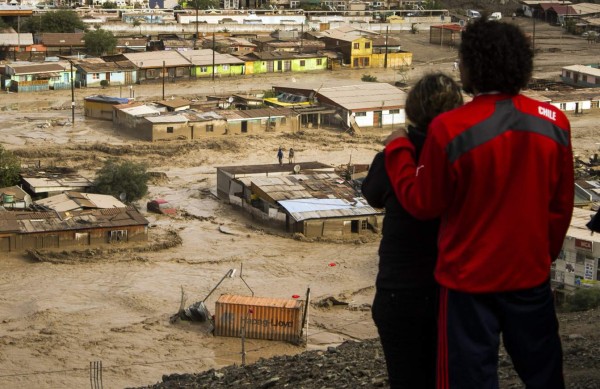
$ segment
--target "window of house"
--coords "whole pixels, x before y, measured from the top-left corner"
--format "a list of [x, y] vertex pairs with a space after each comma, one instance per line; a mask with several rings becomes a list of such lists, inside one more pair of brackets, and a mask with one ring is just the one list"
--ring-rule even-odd
[[353, 46], [354, 49], [358, 49], [360, 48], [360, 44], [358, 43], [354, 43]]
[[93, 80], [97, 80], [101, 78], [100, 77], [99, 73], [92, 73], [92, 78]]
[[115, 242], [126, 241], [127, 237], [127, 230], [111, 230], [113, 231], [109, 231], [109, 243], [111, 242]]
[[304, 60], [300, 60], [300, 66], [303, 67], [305, 66], [305, 62], [307, 61]]
[[229, 65], [222, 65], [222, 70], [224, 71], [228, 71], [229, 69]]
[[146, 78], [158, 78], [159, 76], [159, 70], [157, 69], [147, 69], [146, 72]]
[[398, 109], [392, 109], [394, 110], [389, 110], [389, 114], [399, 114], [400, 112], [400, 110]]
[[362, 220], [361, 223], [361, 230], [367, 230], [368, 226], [367, 220]]
[[371, 44], [370, 42], [366, 42], [365, 45], [365, 49], [370, 49], [371, 45]]
[[205, 66], [201, 66], [200, 69], [201, 72], [204, 73], [208, 72], [208, 68]]
[[167, 133], [172, 133], [174, 132], [174, 128], [170, 126], [168, 126], [167, 129]]
[[[319, 58], [317, 60], [316, 58], [316, 63], [318, 66], [322, 65], [322, 60], [323, 59]], [[598, 80], [600, 80], [599, 78]]]
[[370, 59], [368, 58], [364, 58], [364, 66], [371, 66], [369, 65], [370, 63]]
[[208, 125], [206, 125], [206, 132], [213, 132], [214, 130], [214, 125], [210, 124]]
[[357, 117], [366, 117], [367, 115], [367, 113], [365, 112], [356, 112], [355, 115]]
[[566, 110], [566, 103], [560, 103], [559, 106], [560, 109], [562, 110]]

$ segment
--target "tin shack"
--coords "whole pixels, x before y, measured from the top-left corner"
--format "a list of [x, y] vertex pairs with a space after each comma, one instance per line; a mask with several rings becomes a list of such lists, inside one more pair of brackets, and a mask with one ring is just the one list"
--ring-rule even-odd
[[220, 295], [215, 308], [215, 329], [214, 334], [218, 336], [239, 337], [243, 335], [247, 338], [287, 341], [294, 343], [300, 343], [302, 331], [302, 324], [303, 301], [291, 299], [256, 297], [231, 295]]

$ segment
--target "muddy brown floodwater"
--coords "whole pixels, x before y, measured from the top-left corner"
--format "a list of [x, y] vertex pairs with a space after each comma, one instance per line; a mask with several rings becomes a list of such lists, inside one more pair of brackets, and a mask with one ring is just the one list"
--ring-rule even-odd
[[[197, 142], [174, 141], [149, 144], [119, 135], [108, 122], [84, 119], [78, 102], [75, 126], [63, 125], [70, 117], [70, 91], [61, 91], [26, 95], [0, 94], [0, 141], [7, 148], [21, 154], [24, 163], [74, 167], [89, 178], [110, 154], [96, 144], [130, 150], [122, 158], [148, 162], [151, 171], [164, 172], [169, 179], [151, 184], [148, 196], [137, 204], [151, 223], [150, 240], [165, 236], [166, 231], [175, 231], [183, 244], [169, 249], [146, 253], [127, 246], [110, 256], [97, 249], [82, 253], [66, 253], [61, 263], [39, 262], [19, 253], [4, 255], [0, 263], [0, 388], [82, 388], [90, 385], [89, 363], [101, 361], [104, 387], [111, 388], [143, 386], [159, 381], [163, 374], [194, 372], [241, 362], [241, 341], [236, 338], [213, 337], [204, 326], [185, 322], [170, 324], [169, 319], [179, 308], [182, 288], [189, 303], [204, 299], [230, 268], [238, 269], [236, 278], [225, 280], [205, 304], [214, 313], [214, 302], [223, 293], [285, 298], [304, 294], [310, 288], [312, 302], [331, 296], [350, 305], [328, 309], [310, 306], [307, 349], [323, 348], [350, 339], [369, 339], [377, 335], [369, 313], [377, 265], [378, 236], [372, 235], [346, 242], [297, 240], [279, 231], [273, 231], [238, 213], [215, 198], [216, 166], [274, 163], [278, 146], [294, 147], [297, 161], [318, 161], [334, 165], [369, 162], [381, 146], [382, 135], [367, 135], [357, 138], [331, 130], [306, 130], [296, 135], [274, 134]], [[439, 70], [451, 72], [456, 49], [431, 47], [426, 40], [428, 34], [401, 35], [406, 42], [404, 49], [415, 52], [415, 68], [403, 73], [390, 69], [254, 78], [238, 80], [201, 81], [167, 85], [169, 95], [192, 96], [218, 92], [266, 89], [278, 82], [334, 82], [341, 79], [360, 79], [365, 72], [376, 75], [380, 81], [415, 80], [424, 72]], [[579, 37], [558, 36], [555, 28], [538, 26], [538, 47], [561, 47], [562, 53], [541, 53], [536, 70], [540, 76], [556, 75], [567, 60], [585, 62], [600, 57], [599, 46], [586, 50]], [[598, 113], [572, 117], [574, 148], [583, 157], [598, 151]], [[262, 357], [303, 352], [306, 348], [284, 343], [247, 339], [246, 346], [248, 364]], [[145, 201], [162, 196], [181, 210], [176, 218], [145, 213]], [[136, 86], [136, 95], [143, 99], [160, 98], [159, 86]], [[98, 93], [119, 95], [119, 88], [104, 90], [76, 90], [77, 102], [84, 96]], [[229, 234], [221, 233], [219, 226], [225, 226]]]

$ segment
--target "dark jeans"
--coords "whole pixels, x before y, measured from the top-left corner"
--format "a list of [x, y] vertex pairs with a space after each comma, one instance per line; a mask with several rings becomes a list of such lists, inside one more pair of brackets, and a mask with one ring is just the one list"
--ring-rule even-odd
[[524, 290], [506, 292], [475, 294], [465, 293], [443, 288], [441, 294], [440, 323], [447, 323], [440, 333], [440, 378], [442, 385], [438, 388], [465, 389], [495, 389], [499, 387], [497, 370], [500, 335], [502, 335], [505, 348], [512, 360], [515, 369], [527, 389], [564, 389], [561, 342], [559, 337], [558, 326], [553, 297], [549, 281], [539, 286]]
[[372, 309], [372, 316], [378, 330], [386, 361], [388, 373], [390, 388], [395, 389], [422, 389], [435, 388], [437, 299], [438, 291], [437, 287], [426, 288], [389, 290], [377, 289]]

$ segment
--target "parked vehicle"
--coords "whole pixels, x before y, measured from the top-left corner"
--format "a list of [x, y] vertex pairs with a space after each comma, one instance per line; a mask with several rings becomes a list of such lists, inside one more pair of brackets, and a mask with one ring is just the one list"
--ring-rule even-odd
[[466, 15], [468, 18], [473, 19], [477, 19], [481, 17], [481, 15], [479, 11], [473, 10], [467, 10]]
[[498, 20], [502, 19], [502, 16], [501, 12], [494, 12], [490, 15], [489, 20]]
[[155, 199], [147, 203], [147, 210], [151, 212], [160, 213], [158, 214], [174, 215], [178, 212], [176, 210], [167, 200], [161, 199]]

